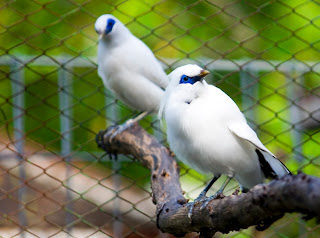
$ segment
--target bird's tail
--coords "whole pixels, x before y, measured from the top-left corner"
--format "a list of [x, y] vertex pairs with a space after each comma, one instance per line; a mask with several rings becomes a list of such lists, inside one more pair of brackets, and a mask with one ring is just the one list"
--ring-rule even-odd
[[279, 160], [271, 154], [266, 151], [261, 150], [257, 148], [256, 151], [256, 152], [258, 156], [260, 165], [263, 173], [266, 178], [279, 178], [288, 174], [292, 174], [291, 173], [285, 165]]

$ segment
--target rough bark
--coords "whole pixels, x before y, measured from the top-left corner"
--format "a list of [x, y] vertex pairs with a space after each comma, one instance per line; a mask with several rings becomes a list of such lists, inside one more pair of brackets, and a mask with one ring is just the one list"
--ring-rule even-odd
[[110, 135], [112, 134], [113, 128], [102, 131], [97, 135], [97, 145], [111, 154], [129, 154], [134, 156], [145, 166], [151, 170], [151, 181], [153, 196], [153, 201], [157, 208], [157, 224], [161, 231], [180, 236], [190, 232], [200, 232], [202, 237], [210, 237], [216, 232], [227, 233], [231, 231], [236, 231], [254, 225], [257, 229], [261, 230], [265, 229], [275, 221], [282, 217], [284, 213], [299, 212], [306, 215], [306, 218], [316, 217], [319, 223], [320, 217], [320, 179], [315, 177], [305, 175], [301, 173], [297, 175], [289, 175], [266, 184], [257, 185], [247, 193], [238, 195], [222, 196], [211, 201], [205, 209], [200, 210], [202, 203], [196, 203], [191, 221], [187, 215], [190, 205], [183, 195], [179, 181], [179, 167], [171, 155], [170, 151], [159, 143], [156, 139], [149, 134], [137, 124], [134, 125], [111, 140]]

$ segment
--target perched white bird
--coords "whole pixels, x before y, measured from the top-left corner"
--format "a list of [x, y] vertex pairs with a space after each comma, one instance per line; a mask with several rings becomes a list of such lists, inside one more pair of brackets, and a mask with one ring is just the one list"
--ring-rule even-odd
[[[215, 181], [219, 178], [222, 173], [229, 177], [218, 193], [222, 193], [224, 188], [231, 178], [235, 178], [239, 183], [244, 191], [249, 189], [258, 184], [263, 182], [264, 178], [275, 178], [283, 176], [290, 173], [288, 169], [261, 143], [256, 134], [248, 125], [244, 116], [234, 101], [220, 89], [212, 85], [208, 85], [204, 79], [209, 72], [196, 65], [185, 65], [174, 70], [169, 76], [169, 84], [166, 90], [160, 107], [159, 116], [164, 115], [167, 126], [167, 137], [170, 147], [180, 160], [187, 165], [202, 173], [214, 173], [214, 178], [196, 200], [198, 201], [204, 198], [206, 193]], [[189, 214], [189, 218], [192, 213], [193, 205]]]
[[95, 22], [95, 31], [99, 34], [98, 53], [98, 73], [107, 88], [110, 89], [115, 96], [132, 109], [144, 112], [134, 119], [127, 121], [121, 131], [131, 125], [133, 122], [138, 120], [150, 113], [157, 113], [164, 90], [168, 84], [168, 80], [166, 74], [150, 49], [140, 40], [136, 37], [126, 28], [124, 24], [115, 17], [108, 14], [100, 16]]

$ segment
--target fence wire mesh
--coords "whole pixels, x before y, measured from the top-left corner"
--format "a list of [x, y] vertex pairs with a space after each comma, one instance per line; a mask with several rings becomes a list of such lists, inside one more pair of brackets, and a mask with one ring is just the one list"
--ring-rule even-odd
[[[103, 152], [98, 150], [94, 139], [97, 132], [110, 125], [121, 123], [135, 114], [106, 90], [97, 74], [96, 54], [97, 46], [97, 37], [94, 31], [94, 23], [98, 16], [107, 13], [115, 15], [138, 37], [150, 47], [167, 72], [186, 63], [193, 62], [211, 71], [209, 81], [222, 89], [234, 99], [247, 117], [250, 124], [256, 131], [264, 144], [280, 158], [294, 173], [301, 170], [308, 174], [320, 176], [320, 61], [320, 1], [296, 0], [210, 0], [188, 0], [184, 1], [162, 0], [142, 1], [138, 0], [118, 1], [86, 0], [35, 0], [25, 1], [1, 0], [0, 5], [0, 99], [1, 114], [0, 135], [0, 213], [0, 237], [171, 237], [158, 231], [155, 224], [155, 208], [151, 202], [150, 173], [131, 158], [122, 156], [116, 161], [111, 161]], [[305, 222], [295, 213], [286, 216], [264, 232], [256, 232], [253, 228], [225, 235], [218, 233], [217, 237], [320, 237], [320, 226], [313, 220]], [[181, 183], [187, 197], [195, 198], [209, 178], [181, 165]], [[155, 117], [147, 117], [139, 124], [165, 142], [165, 137]], [[227, 189], [232, 193], [236, 182]], [[197, 237], [196, 233], [187, 237]]]

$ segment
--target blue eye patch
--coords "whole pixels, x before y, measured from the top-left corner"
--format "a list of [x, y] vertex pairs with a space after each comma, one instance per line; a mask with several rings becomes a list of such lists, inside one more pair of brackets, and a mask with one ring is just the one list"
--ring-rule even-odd
[[186, 83], [192, 84], [196, 83], [196, 82], [201, 80], [203, 78], [199, 76], [190, 77], [185, 75], [182, 75], [180, 80], [179, 84], [188, 84]]
[[115, 23], [115, 20], [114, 20], [110, 18], [110, 19], [107, 20], [107, 25], [105, 30], [105, 34], [107, 34], [111, 32]]

